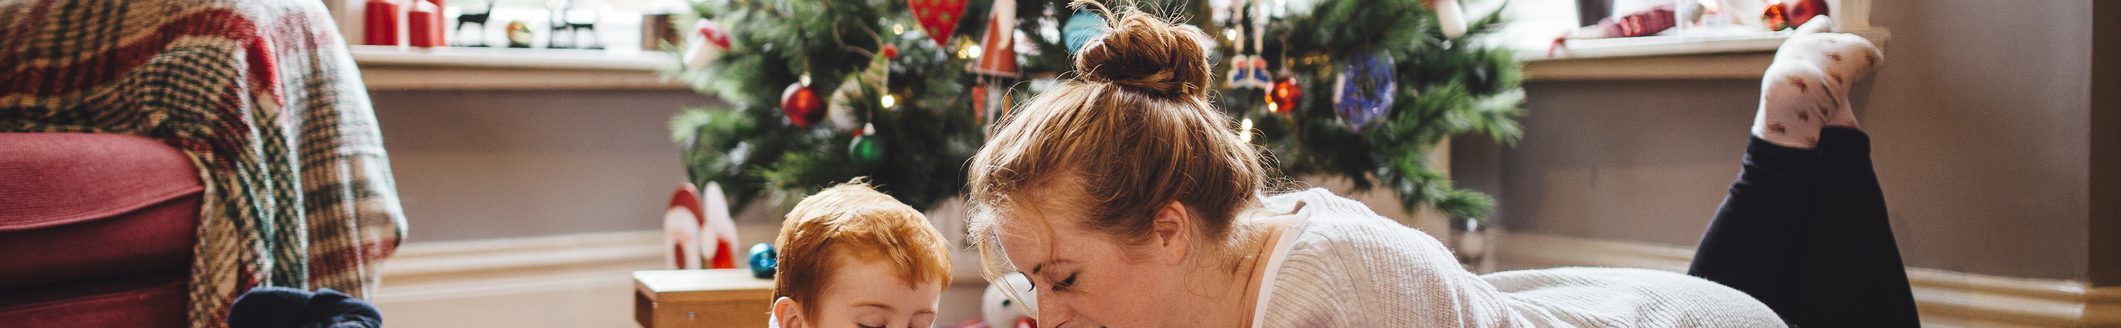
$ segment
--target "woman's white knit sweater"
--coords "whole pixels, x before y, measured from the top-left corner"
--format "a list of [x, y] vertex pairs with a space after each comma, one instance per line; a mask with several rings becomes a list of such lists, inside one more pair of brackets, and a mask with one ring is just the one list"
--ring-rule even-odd
[[1782, 322], [1768, 307], [1740, 291], [1707, 280], [1665, 271], [1610, 268], [1564, 268], [1502, 272], [1479, 276], [1464, 269], [1449, 250], [1428, 235], [1375, 214], [1364, 205], [1318, 188], [1267, 198], [1268, 208], [1297, 209], [1292, 215], [1304, 216], [1282, 234], [1299, 234], [1285, 239], [1287, 252], [1275, 256], [1280, 262], [1267, 281], [1261, 327], [1784, 327]]

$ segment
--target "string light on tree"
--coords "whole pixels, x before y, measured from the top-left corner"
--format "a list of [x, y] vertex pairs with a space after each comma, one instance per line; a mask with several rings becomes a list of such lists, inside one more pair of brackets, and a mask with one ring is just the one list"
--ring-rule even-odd
[[977, 59], [982, 49], [977, 45], [968, 42], [962, 44], [957, 51], [957, 56], [962, 59]]

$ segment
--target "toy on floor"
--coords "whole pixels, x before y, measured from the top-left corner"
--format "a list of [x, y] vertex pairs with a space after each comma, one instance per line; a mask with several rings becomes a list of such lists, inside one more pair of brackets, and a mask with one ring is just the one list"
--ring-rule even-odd
[[675, 191], [665, 215], [664, 224], [666, 235], [666, 265], [678, 269], [700, 269], [704, 268], [725, 269], [737, 268], [734, 246], [737, 242], [735, 229], [726, 197], [717, 183], [709, 183], [704, 192], [698, 191], [691, 183], [685, 183]]
[[709, 182], [702, 191], [702, 199], [704, 224], [700, 244], [701, 250], [707, 259], [708, 267], [716, 269], [730, 269], [737, 268], [738, 257], [734, 247], [738, 243], [736, 230], [727, 196], [718, 183]]
[[1010, 275], [1002, 279], [1010, 279], [1010, 284], [990, 284], [982, 296], [982, 317], [976, 321], [969, 320], [956, 326], [958, 328], [1038, 328], [1036, 321], [1025, 314], [1024, 307], [1036, 305], [1034, 304], [1019, 304], [1006, 297], [1002, 289], [1004, 285], [1012, 285], [1029, 286], [1023, 275]]
[[705, 224], [697, 191], [691, 183], [684, 183], [674, 193], [664, 218], [666, 259], [666, 267], [677, 269], [687, 269], [702, 268], [702, 259], [698, 242]]

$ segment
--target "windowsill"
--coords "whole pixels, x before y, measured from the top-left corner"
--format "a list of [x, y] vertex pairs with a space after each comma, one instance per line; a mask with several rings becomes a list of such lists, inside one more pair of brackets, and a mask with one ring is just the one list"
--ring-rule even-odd
[[[1724, 37], [1660, 36], [1591, 40], [1572, 40], [1566, 49], [1556, 50], [1551, 58], [1545, 49], [1519, 49], [1519, 58], [1524, 64], [1526, 80], [1538, 81], [1693, 79], [1757, 79], [1771, 62], [1776, 49], [1789, 36], [1788, 32], [1769, 34]], [[1880, 28], [1850, 31], [1882, 46], [1890, 37], [1890, 31]]]
[[675, 57], [655, 52], [600, 50], [473, 48], [416, 48], [389, 46], [351, 45], [348, 51], [362, 71], [364, 82], [372, 90], [683, 90], [687, 85], [663, 79], [658, 71], [675, 65]]
[[[683, 90], [689, 86], [662, 78], [658, 71], [674, 65], [675, 57], [656, 52], [554, 49], [443, 48], [413, 48], [357, 45], [348, 47], [370, 90]], [[1787, 33], [1714, 38], [1666, 36], [1571, 41], [1567, 49], [1558, 50], [1550, 57], [1545, 49], [1518, 49], [1527, 81], [1757, 79], [1772, 60], [1776, 48], [1788, 37]], [[1882, 45], [1890, 38], [1890, 32], [1879, 27], [1851, 32]]]

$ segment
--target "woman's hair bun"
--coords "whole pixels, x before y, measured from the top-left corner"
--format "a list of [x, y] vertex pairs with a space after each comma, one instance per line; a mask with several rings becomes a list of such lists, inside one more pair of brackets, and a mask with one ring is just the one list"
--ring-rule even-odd
[[[1093, 82], [1109, 83], [1135, 91], [1158, 96], [1179, 98], [1206, 97], [1210, 74], [1205, 51], [1199, 42], [1208, 36], [1197, 28], [1175, 24], [1128, 6], [1116, 12], [1106, 9], [1106, 18], [1110, 28], [1108, 33], [1086, 45], [1075, 60], [1076, 70], [1081, 78]], [[1105, 8], [1094, 0], [1074, 0], [1071, 6]]]

